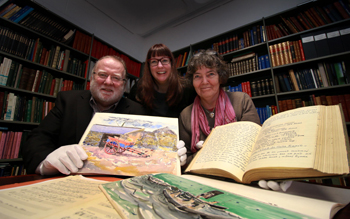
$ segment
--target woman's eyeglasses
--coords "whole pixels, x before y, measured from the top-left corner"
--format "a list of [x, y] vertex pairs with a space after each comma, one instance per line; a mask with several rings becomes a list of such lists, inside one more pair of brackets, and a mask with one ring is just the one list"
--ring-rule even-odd
[[168, 58], [162, 58], [160, 59], [152, 58], [148, 60], [150, 61], [149, 62], [150, 66], [154, 67], [158, 65], [159, 61], [163, 66], [170, 64], [170, 59]]

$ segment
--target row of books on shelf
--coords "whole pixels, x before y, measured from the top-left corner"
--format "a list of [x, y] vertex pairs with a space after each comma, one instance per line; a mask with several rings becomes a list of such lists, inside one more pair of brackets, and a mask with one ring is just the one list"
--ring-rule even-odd
[[312, 32], [305, 34], [301, 35], [301, 40], [280, 42], [280, 43], [269, 45], [269, 51], [271, 58], [272, 65], [273, 67], [302, 61], [324, 56], [350, 51], [350, 30], [349, 25], [345, 27], [328, 29], [319, 31]]
[[249, 47], [266, 41], [265, 33], [264, 30], [264, 26], [260, 25], [255, 25], [250, 28], [244, 31], [240, 34], [232, 34], [222, 38], [219, 42], [216, 42], [212, 44], [212, 48], [216, 51], [221, 55], [237, 50]]
[[[24, 10], [19, 10], [17, 15], [22, 14], [17, 19], [10, 20], [12, 21], [43, 34], [58, 41], [62, 42], [66, 41], [63, 39], [68, 36], [65, 36], [70, 33], [71, 30], [64, 24], [55, 20], [55, 19], [51, 18], [43, 13], [35, 10], [28, 6], [24, 6], [22, 7], [18, 5], [11, 1], [9, 1], [0, 8], [0, 17], [2, 13], [5, 16], [7, 14], [6, 18], [8, 17], [11, 10], [23, 9]], [[7, 11], [5, 15], [4, 13]]]
[[271, 67], [270, 66], [270, 62], [269, 57], [267, 54], [258, 56], [258, 54], [253, 52], [249, 52], [249, 53], [242, 55], [237, 56], [233, 58], [232, 59], [230, 63], [227, 63], [228, 70], [229, 72], [229, 76], [239, 75], [267, 68]]
[[78, 50], [86, 54], [90, 54], [90, 50], [92, 38], [93, 37], [89, 35], [81, 32], [82, 31], [76, 30], [71, 34], [74, 34], [74, 38], [72, 46], [73, 48]]
[[21, 157], [20, 152], [20, 148], [27, 136], [28, 131], [21, 132], [13, 131], [0, 131], [0, 159], [13, 159]]
[[0, 26], [0, 50], [20, 57], [22, 58], [29, 59], [28, 57], [32, 57], [28, 54], [31, 54], [31, 50], [29, 48], [30, 43], [32, 39], [9, 28], [8, 27]]
[[99, 59], [104, 56], [108, 55], [112, 55], [121, 57], [125, 63], [126, 64], [127, 72], [137, 77], [141, 76], [140, 75], [141, 69], [142, 64], [131, 59], [126, 55], [118, 52], [112, 47], [111, 47], [104, 43], [94, 38], [92, 47], [91, 56], [95, 57], [95, 58]]
[[271, 59], [271, 63], [273, 67], [297, 62], [304, 61], [305, 57], [303, 45], [301, 40], [296, 40], [298, 41], [287, 41], [279, 43], [273, 45], [269, 45], [269, 51]]
[[34, 96], [32, 97], [21, 95], [6, 91], [0, 91], [0, 109], [1, 115], [0, 119], [8, 121], [18, 121], [36, 123], [40, 123], [41, 121], [48, 113], [54, 106], [54, 102], [48, 101]]
[[235, 86], [228, 85], [230, 86], [225, 87], [225, 90], [229, 92], [238, 92], [236, 91], [247, 93], [251, 98], [252, 96], [249, 80], [248, 82], [242, 82], [242, 83]]
[[31, 68], [26, 67], [19, 63], [13, 60], [4, 57], [0, 67], [0, 85], [21, 89], [50, 95], [56, 96], [59, 91], [72, 90], [80, 90], [84, 89], [84, 83], [77, 83], [71, 80], [65, 80], [62, 78], [58, 78], [53, 75], [44, 69], [45, 70], [39, 70]]
[[277, 106], [275, 105], [267, 105], [264, 107], [256, 107], [260, 120], [260, 123], [263, 124], [266, 120], [267, 119], [271, 117], [273, 115], [277, 114], [278, 112]]
[[11, 4], [9, 4], [9, 5], [5, 10], [1, 11], [0, 16], [4, 18], [12, 21], [16, 23], [17, 23], [26, 17], [30, 12], [34, 10], [34, 8], [27, 6], [21, 7], [13, 3]]
[[60, 45], [54, 46], [55, 45], [45, 46], [40, 38], [35, 39], [31, 39], [10, 29], [6, 27], [0, 27], [0, 50], [40, 64], [79, 76], [83, 77], [86, 69], [86, 65], [87, 61], [83, 61], [71, 56], [69, 49], [62, 49]]
[[[66, 49], [62, 52], [60, 46], [47, 48], [41, 43], [39, 39], [35, 40], [18, 33], [5, 27], [0, 27], [0, 50], [1, 50], [38, 63], [83, 77], [86, 73], [86, 62], [76, 58], [70, 58], [67, 52], [71, 51]], [[90, 49], [92, 40], [92, 36], [75, 29], [70, 29], [41, 13], [33, 10], [18, 23], [68, 45], [72, 41], [72, 47], [86, 54], [90, 54]], [[98, 59], [106, 55], [116, 55], [122, 57], [126, 64], [128, 72], [133, 75], [139, 77], [141, 69], [141, 63], [132, 60], [127, 56], [123, 54], [119, 54], [116, 50], [111, 47], [94, 38], [91, 53], [92, 56]], [[15, 5], [13, 2], [3, 7], [11, 5]]]
[[292, 99], [278, 100], [278, 104], [280, 112], [282, 112], [288, 110], [306, 106], [319, 105], [336, 105], [340, 103], [342, 106], [343, 111], [345, 120], [346, 122], [350, 122], [350, 94], [330, 95], [320, 95], [316, 96], [315, 94], [311, 94], [300, 98]]
[[23, 164], [4, 163], [3, 163], [0, 163], [0, 177], [7, 176], [13, 176], [26, 175], [26, 169], [25, 169]]
[[264, 95], [273, 94], [274, 92], [274, 88], [272, 78], [268, 79], [267, 77], [266, 79], [262, 79], [255, 81], [249, 81], [243, 82], [235, 86], [228, 85], [230, 86], [225, 87], [225, 90], [230, 92], [234, 92], [238, 91], [247, 93], [250, 97], [254, 97]]
[[96, 59], [100, 59], [102, 57], [106, 55], [114, 55], [119, 56], [119, 54], [115, 49], [100, 41], [95, 38], [93, 40], [93, 44], [91, 54], [91, 56], [95, 57]]
[[350, 77], [346, 70], [345, 61], [339, 62], [326, 62], [318, 63], [318, 68], [296, 69], [297, 70], [289, 69], [288, 73], [285, 72], [275, 75], [275, 80], [277, 92], [297, 91], [301, 90], [317, 88], [348, 84], [350, 83]]
[[290, 16], [280, 16], [281, 20], [275, 24], [266, 25], [266, 30], [269, 41], [270, 40], [278, 38], [303, 31], [318, 27], [335, 22], [350, 18], [350, 2], [347, 0], [336, 0], [332, 2], [317, 3], [317, 5], [313, 5], [294, 13]]
[[250, 84], [251, 89], [252, 97], [261, 96], [263, 95], [274, 94], [274, 86], [272, 78], [264, 78], [266, 79], [262, 79], [254, 81], [249, 82]]
[[189, 60], [191, 57], [190, 51], [186, 52], [188, 51], [185, 52], [182, 54], [177, 55], [179, 56], [174, 57], [176, 62], [175, 64], [176, 68], [179, 68], [187, 65]]

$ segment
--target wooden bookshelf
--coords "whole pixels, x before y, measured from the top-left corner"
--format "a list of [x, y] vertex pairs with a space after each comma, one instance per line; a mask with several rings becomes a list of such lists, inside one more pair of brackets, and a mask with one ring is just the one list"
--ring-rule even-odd
[[[321, 0], [308, 2], [287, 10], [252, 22], [242, 26], [190, 45], [190, 55], [195, 54], [198, 50], [212, 48], [222, 55], [229, 68], [230, 77], [226, 86], [227, 90], [235, 91], [239, 90], [250, 94], [257, 108], [262, 109], [264, 108], [268, 110], [258, 115], [263, 118], [262, 122], [272, 114], [282, 112], [278, 102], [292, 101], [294, 108], [296, 99], [301, 99], [303, 106], [318, 104], [311, 97], [329, 96], [350, 94], [350, 68], [349, 64], [350, 58], [350, 7], [349, 1], [339, 0]], [[309, 86], [295, 88], [290, 77], [297, 73], [308, 77]], [[325, 70], [328, 86], [320, 76], [320, 64]], [[286, 90], [282, 87], [281, 79], [292, 87]], [[182, 54], [182, 50], [174, 51], [174, 55]], [[350, 113], [350, 107], [344, 109], [344, 113]], [[251, 90], [245, 88], [248, 81]], [[180, 67], [179, 72], [187, 72]], [[347, 126], [350, 121], [347, 118]], [[309, 43], [310, 37], [313, 41]], [[328, 74], [333, 77], [329, 78]]]
[[[11, 135], [12, 145], [21, 144], [25, 138], [24, 134], [37, 126], [54, 105], [56, 96], [58, 91], [89, 89], [89, 71], [95, 61], [103, 55], [117, 55], [122, 57], [128, 66], [128, 77], [135, 81], [139, 76], [141, 63], [132, 57], [97, 38], [92, 34], [75, 25], [38, 4], [29, 0], [20, 1], [15, 0], [7, 2], [0, 7], [0, 99], [0, 128], [0, 134]], [[0, 176], [5, 164], [9, 164], [7, 168], [13, 168], [11, 164], [22, 167], [20, 155], [14, 155], [12, 151], [13, 145], [10, 150], [6, 150], [6, 155], [0, 153]], [[4, 10], [13, 3], [21, 9], [16, 14], [10, 15]], [[95, 56], [93, 49], [97, 47], [94, 41], [98, 40], [101, 48], [107, 47], [109, 49]], [[24, 136], [20, 139], [14, 137], [13, 132], [19, 132]], [[14, 109], [13, 113], [9, 113], [9, 109]], [[11, 102], [6, 98], [11, 95]], [[0, 151], [4, 151], [0, 145]]]

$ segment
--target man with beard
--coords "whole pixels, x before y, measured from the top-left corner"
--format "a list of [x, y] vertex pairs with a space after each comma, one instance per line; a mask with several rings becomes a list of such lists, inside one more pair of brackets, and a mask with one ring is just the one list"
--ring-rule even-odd
[[114, 56], [105, 56], [98, 60], [91, 73], [90, 84], [90, 90], [69, 91], [59, 92], [54, 107], [42, 121], [38, 127], [32, 130], [23, 146], [22, 152], [25, 167], [28, 173], [37, 173], [43, 175], [54, 175], [60, 173], [68, 175], [71, 173], [75, 173], [83, 166], [83, 162], [88, 157], [82, 147], [77, 144], [80, 140], [95, 112], [101, 112], [131, 114], [145, 115], [146, 113], [143, 107], [139, 104], [123, 97], [126, 86], [126, 66], [124, 62], [120, 57]]

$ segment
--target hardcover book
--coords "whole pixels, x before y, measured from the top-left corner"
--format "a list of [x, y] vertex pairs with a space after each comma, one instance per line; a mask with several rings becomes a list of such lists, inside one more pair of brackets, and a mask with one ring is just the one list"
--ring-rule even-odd
[[238, 182], [247, 183], [263, 179], [278, 179], [319, 177], [349, 174], [349, 137], [348, 139], [342, 108], [338, 105], [326, 106], [318, 105], [316, 106], [304, 107], [286, 111], [275, 115], [266, 120], [262, 126], [256, 124], [248, 121], [242, 121], [216, 127], [210, 134], [204, 143], [202, 149], [198, 152], [185, 171], [186, 172], [231, 178]]
[[[152, 174], [134, 177], [114, 182], [102, 183], [99, 187], [112, 205], [121, 218], [135, 219], [148, 218], [260, 218], [330, 218], [345, 205], [341, 201], [333, 202], [272, 191], [231, 182], [186, 174], [181, 176], [177, 176], [163, 173], [164, 174]], [[305, 195], [305, 190], [316, 189], [309, 186], [315, 186], [318, 191], [321, 191], [318, 185], [311, 185], [295, 182], [295, 184]], [[344, 193], [340, 196], [345, 197], [348, 191], [339, 191]], [[323, 190], [322, 193], [328, 193]], [[337, 191], [332, 190], [333, 193]]]
[[79, 173], [90, 174], [98, 174], [119, 175], [134, 176], [153, 173], [168, 173], [180, 175], [180, 165], [176, 147], [178, 140], [178, 118], [132, 115], [109, 113], [95, 113], [95, 114], [79, 143], [88, 154], [88, 159], [84, 162], [84, 166], [79, 171]]

